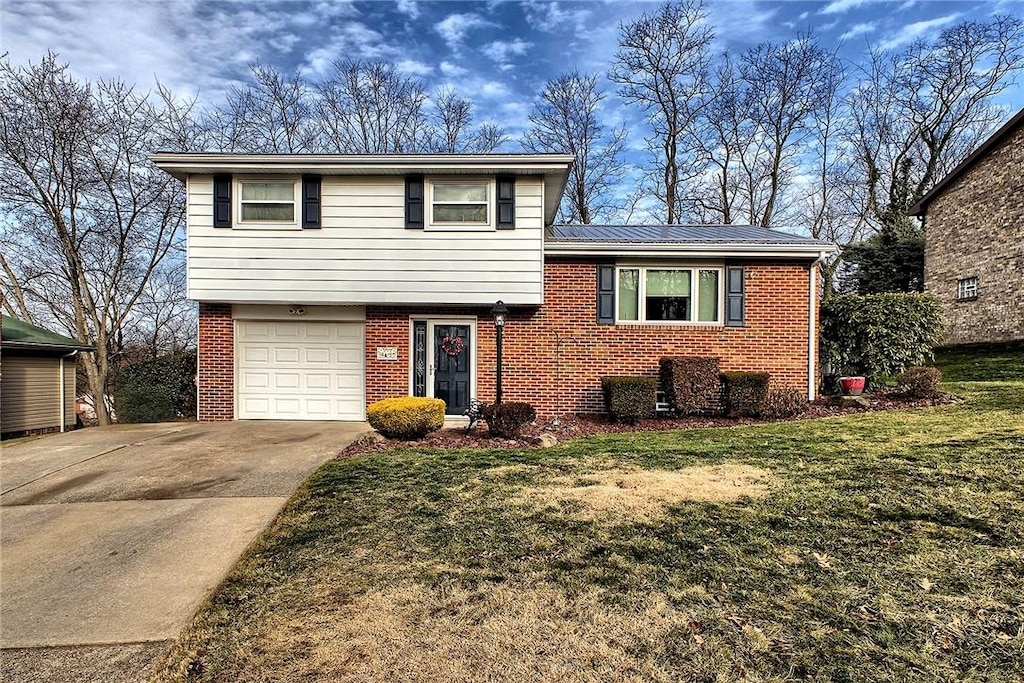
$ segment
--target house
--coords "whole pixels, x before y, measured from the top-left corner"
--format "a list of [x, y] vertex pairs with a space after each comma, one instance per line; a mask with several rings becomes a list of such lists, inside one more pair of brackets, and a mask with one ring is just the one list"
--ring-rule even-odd
[[815, 395], [816, 262], [832, 249], [827, 243], [761, 228], [728, 226], [570, 226], [552, 225], [573, 157], [556, 154], [504, 155], [256, 155], [159, 153], [151, 157], [157, 166], [188, 184], [188, 295], [199, 302], [198, 379], [200, 420], [263, 419], [363, 420], [367, 404], [388, 397], [414, 395], [444, 398], [450, 415], [461, 415], [473, 398], [493, 402], [496, 390], [496, 330], [491, 310], [500, 301], [507, 306], [502, 359], [503, 399], [530, 401], [542, 415], [603, 412], [600, 376], [614, 374], [656, 374], [661, 356], [687, 354], [719, 356], [725, 369], [768, 370], [777, 384], [794, 386]]
[[1024, 289], [1024, 112], [1023, 108], [944, 178], [910, 210], [911, 215], [920, 216], [924, 224], [925, 242], [925, 290], [941, 299], [945, 323], [945, 342], [952, 345], [981, 342], [998, 342], [1024, 339], [1024, 306], [1020, 303]]
[[80, 352], [93, 350], [91, 346], [14, 318], [4, 315], [0, 332], [0, 438], [61, 431], [75, 426], [76, 366], [74, 356]]

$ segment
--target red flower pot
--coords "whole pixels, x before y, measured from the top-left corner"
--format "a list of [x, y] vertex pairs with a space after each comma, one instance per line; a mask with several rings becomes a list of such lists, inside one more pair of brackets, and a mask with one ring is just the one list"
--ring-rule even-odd
[[862, 376], [855, 376], [851, 377], [841, 377], [839, 381], [844, 395], [849, 396], [857, 396], [861, 395], [865, 387], [866, 378]]

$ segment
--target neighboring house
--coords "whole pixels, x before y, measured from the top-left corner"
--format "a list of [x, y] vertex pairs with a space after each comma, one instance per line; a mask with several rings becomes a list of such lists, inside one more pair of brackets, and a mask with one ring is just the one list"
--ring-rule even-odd
[[1021, 110], [942, 180], [910, 210], [911, 215], [920, 216], [924, 222], [925, 244], [925, 289], [941, 299], [945, 321], [945, 342], [949, 344], [1010, 341], [1024, 339], [1024, 305], [1020, 302], [1024, 289], [1024, 110]]
[[30, 434], [64, 431], [75, 426], [76, 366], [74, 356], [81, 351], [91, 351], [94, 347], [5, 315], [2, 319], [0, 346], [0, 439]]
[[157, 154], [152, 157], [156, 165], [188, 184], [188, 295], [199, 302], [198, 380], [200, 420], [261, 419], [364, 420], [366, 405], [386, 397], [417, 395], [444, 398], [449, 415], [461, 415], [473, 398], [493, 402], [496, 390], [496, 332], [491, 309], [500, 299], [509, 309], [503, 344], [503, 399], [530, 401], [542, 415], [602, 412], [600, 377], [619, 374], [656, 375], [661, 356], [684, 355], [719, 356], [724, 370], [769, 370], [776, 384], [795, 386], [813, 396], [815, 385], [816, 261], [832, 250], [827, 243], [759, 228], [731, 226], [552, 226], [573, 157], [563, 155], [390, 155], [378, 156]]

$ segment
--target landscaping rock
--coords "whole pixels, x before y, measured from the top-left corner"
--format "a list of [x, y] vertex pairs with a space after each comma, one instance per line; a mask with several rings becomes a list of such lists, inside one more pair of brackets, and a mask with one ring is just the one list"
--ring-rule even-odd
[[547, 433], [542, 433], [532, 439], [531, 442], [534, 446], [545, 448], [552, 447], [558, 444], [558, 440], [553, 434]]
[[863, 395], [857, 396], [843, 396], [839, 397], [839, 406], [842, 408], [857, 408], [855, 407], [867, 408], [871, 408], [871, 401], [870, 397]]

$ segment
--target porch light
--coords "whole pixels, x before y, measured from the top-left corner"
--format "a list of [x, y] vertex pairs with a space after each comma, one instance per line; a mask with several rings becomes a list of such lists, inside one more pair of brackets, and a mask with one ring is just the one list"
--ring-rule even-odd
[[508, 311], [502, 300], [498, 300], [492, 308], [491, 312], [494, 319], [496, 334], [496, 405], [500, 405], [502, 401], [502, 359], [503, 331]]

